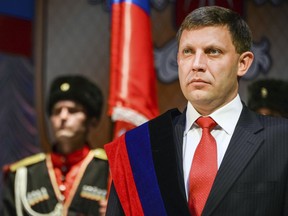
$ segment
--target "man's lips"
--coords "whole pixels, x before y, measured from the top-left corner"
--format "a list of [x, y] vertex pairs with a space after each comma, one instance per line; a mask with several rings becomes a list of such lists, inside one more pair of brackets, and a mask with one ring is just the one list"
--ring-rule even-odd
[[203, 82], [208, 83], [204, 80], [199, 78], [194, 78], [193, 77], [192, 82]]
[[73, 135], [73, 132], [72, 131], [65, 129], [67, 130], [63, 129], [62, 130], [58, 130], [56, 133], [57, 136], [68, 136], [69, 137]]
[[208, 84], [210, 83], [202, 79], [192, 79], [189, 83], [189, 84], [198, 85]]

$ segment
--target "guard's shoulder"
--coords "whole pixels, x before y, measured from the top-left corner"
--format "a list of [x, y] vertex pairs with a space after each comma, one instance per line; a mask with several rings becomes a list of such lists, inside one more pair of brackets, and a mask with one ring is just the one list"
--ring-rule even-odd
[[40, 153], [33, 155], [25, 158], [12, 164], [9, 166], [9, 170], [12, 172], [14, 172], [20, 167], [29, 166], [35, 164], [44, 160], [45, 160], [46, 156], [46, 154], [44, 153]]
[[108, 160], [105, 150], [102, 148], [98, 148], [91, 150], [93, 153], [95, 158], [103, 160]]

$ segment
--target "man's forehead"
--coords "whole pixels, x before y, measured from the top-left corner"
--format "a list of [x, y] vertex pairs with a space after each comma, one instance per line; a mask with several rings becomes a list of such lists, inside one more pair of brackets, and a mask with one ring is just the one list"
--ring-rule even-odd
[[224, 26], [207, 26], [202, 28], [190, 29], [191, 30], [185, 29], [183, 32], [180, 39], [180, 46], [183, 42], [184, 44], [189, 43], [187, 44], [192, 43], [198, 42], [197, 43], [203, 42], [212, 43], [219, 41], [223, 42], [223, 40], [227, 42], [232, 42], [232, 39], [229, 30]]
[[53, 109], [55, 109], [63, 107], [69, 107], [73, 108], [71, 107], [75, 108], [84, 109], [84, 106], [80, 103], [76, 101], [72, 100], [60, 100], [58, 101], [54, 104]]
[[195, 32], [208, 31], [212, 31], [214, 30], [224, 32], [228, 32], [228, 33], [230, 32], [228, 26], [226, 25], [207, 25], [202, 26], [196, 26], [189, 28], [184, 29], [182, 35], [185, 31], [186, 33], [191, 32]]

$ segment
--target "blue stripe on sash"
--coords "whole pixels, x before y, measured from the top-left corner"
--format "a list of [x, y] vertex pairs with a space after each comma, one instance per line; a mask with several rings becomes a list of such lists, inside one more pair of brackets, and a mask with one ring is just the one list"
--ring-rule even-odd
[[148, 14], [146, 15], [150, 15], [150, 1], [148, 0], [113, 0], [112, 3], [112, 4], [125, 3], [130, 3], [138, 6]]
[[132, 130], [127, 132], [125, 136], [125, 140], [129, 158], [132, 171], [137, 189], [142, 206], [143, 210], [145, 216], [163, 216], [167, 215], [166, 212], [158, 184], [153, 162], [151, 148], [148, 126], [148, 123], [146, 123]]

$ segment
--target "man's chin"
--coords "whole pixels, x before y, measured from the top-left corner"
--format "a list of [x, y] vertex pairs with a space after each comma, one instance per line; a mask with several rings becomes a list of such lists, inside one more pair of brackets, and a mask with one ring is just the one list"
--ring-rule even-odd
[[60, 131], [56, 133], [56, 135], [57, 139], [67, 139], [72, 138], [74, 134], [69, 131]]

